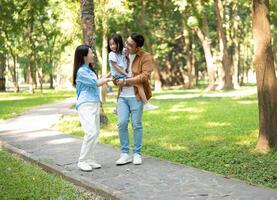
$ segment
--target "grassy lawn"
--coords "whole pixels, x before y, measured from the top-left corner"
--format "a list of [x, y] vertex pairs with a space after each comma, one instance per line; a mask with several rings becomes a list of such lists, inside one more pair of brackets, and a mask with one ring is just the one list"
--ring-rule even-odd
[[[277, 186], [277, 151], [272, 151], [265, 155], [258, 153], [255, 149], [258, 133], [258, 112], [257, 99], [256, 95], [252, 93], [247, 94], [247, 90], [242, 89], [238, 92], [231, 91], [210, 93], [204, 96], [200, 90], [167, 90], [160, 93], [156, 93], [151, 101], [154, 105], [159, 105], [160, 109], [153, 111], [144, 113], [143, 120], [144, 125], [143, 152], [145, 154], [168, 160], [173, 162], [195, 167], [227, 176], [240, 179], [250, 183], [276, 188]], [[104, 104], [104, 109], [110, 121], [108, 127], [102, 127], [100, 139], [100, 142], [119, 147], [116, 121], [118, 117], [111, 113], [115, 106], [115, 98], [108, 96], [108, 102]], [[62, 121], [58, 124], [58, 128], [65, 132], [80, 136], [83, 135], [78, 119], [76, 115], [64, 116]], [[240, 95], [245, 92], [245, 96]], [[132, 133], [130, 139], [132, 142]]]
[[42, 200], [55, 199], [71, 200], [82, 199], [101, 199], [96, 196], [91, 196], [91, 194], [85, 194], [75, 188], [73, 184], [63, 180], [61, 177], [46, 173], [45, 171], [41, 170], [38, 166], [27, 163], [4, 151], [0, 150], [0, 192], [0, 200], [21, 199], [38, 199]]
[[12, 92], [0, 92], [0, 121], [3, 120], [13, 117], [17, 115], [34, 106], [40, 105], [53, 102], [55, 101], [74, 96], [75, 94], [74, 92], [64, 91], [47, 90], [45, 89], [42, 94], [39, 89], [36, 91], [34, 95], [27, 92], [14, 93]]

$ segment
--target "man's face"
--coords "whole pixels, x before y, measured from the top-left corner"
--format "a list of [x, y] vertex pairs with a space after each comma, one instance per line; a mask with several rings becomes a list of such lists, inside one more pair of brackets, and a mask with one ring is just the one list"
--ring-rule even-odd
[[139, 49], [140, 48], [136, 46], [136, 42], [134, 40], [133, 41], [131, 37], [128, 37], [127, 41], [126, 42], [126, 48], [127, 52], [131, 54], [135, 54]]

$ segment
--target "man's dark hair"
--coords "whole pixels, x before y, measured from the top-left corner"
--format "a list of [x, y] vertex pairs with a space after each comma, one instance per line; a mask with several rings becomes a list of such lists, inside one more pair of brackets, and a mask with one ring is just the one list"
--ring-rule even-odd
[[134, 32], [132, 33], [131, 33], [130, 37], [136, 42], [136, 46], [138, 47], [142, 47], [144, 43], [144, 38], [141, 34]]

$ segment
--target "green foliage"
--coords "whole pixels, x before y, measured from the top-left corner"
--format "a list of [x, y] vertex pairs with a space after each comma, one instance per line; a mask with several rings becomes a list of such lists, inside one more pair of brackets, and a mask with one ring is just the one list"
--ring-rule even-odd
[[63, 180], [61, 177], [46, 173], [37, 166], [36, 165], [32, 165], [21, 160], [17, 159], [13, 156], [5, 152], [0, 149], [0, 191], [0, 199], [4, 200], [17, 199], [39, 199], [43, 200], [50, 199], [92, 199], [87, 196], [83, 194], [75, 188], [73, 184]]
[[[160, 109], [153, 111], [144, 113], [143, 120], [144, 126], [143, 153], [178, 163], [218, 173], [228, 177], [238, 178], [250, 183], [276, 188], [276, 170], [277, 152], [273, 151], [265, 155], [258, 153], [255, 149], [258, 133], [258, 109], [256, 96], [236, 97], [212, 97], [213, 95], [218, 96], [226, 96], [232, 92], [210, 93], [210, 97], [201, 97], [201, 91], [197, 90], [168, 90], [160, 93], [155, 93], [152, 103], [160, 106]], [[110, 122], [109, 126], [101, 129], [100, 142], [119, 147], [117, 128], [117, 116], [111, 113], [115, 107], [115, 103], [111, 102], [103, 105]], [[68, 116], [63, 119], [59, 125], [60, 130], [82, 136], [83, 134], [80, 127], [73, 127], [79, 124], [77, 116]], [[130, 141], [132, 142], [132, 134], [130, 134]], [[129, 126], [130, 133], [132, 132]]]

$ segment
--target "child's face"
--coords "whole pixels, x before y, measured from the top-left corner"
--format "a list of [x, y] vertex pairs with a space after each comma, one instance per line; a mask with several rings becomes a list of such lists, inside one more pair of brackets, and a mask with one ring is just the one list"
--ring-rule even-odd
[[117, 45], [112, 38], [109, 42], [110, 49], [114, 52], [118, 51], [117, 50]]

